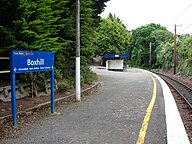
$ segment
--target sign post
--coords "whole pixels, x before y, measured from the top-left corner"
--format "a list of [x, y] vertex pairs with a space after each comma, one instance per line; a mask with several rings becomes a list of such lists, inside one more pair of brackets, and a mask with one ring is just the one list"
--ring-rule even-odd
[[11, 94], [12, 108], [12, 112], [13, 126], [16, 127], [16, 120], [17, 116], [16, 111], [16, 93], [15, 78], [17, 73], [37, 72], [44, 71], [51, 71], [51, 113], [54, 113], [54, 53], [52, 52], [47, 52], [29, 51], [22, 51], [12, 50], [10, 56], [10, 65], [11, 83]]
[[51, 113], [54, 113], [54, 70], [52, 70], [51, 73]]

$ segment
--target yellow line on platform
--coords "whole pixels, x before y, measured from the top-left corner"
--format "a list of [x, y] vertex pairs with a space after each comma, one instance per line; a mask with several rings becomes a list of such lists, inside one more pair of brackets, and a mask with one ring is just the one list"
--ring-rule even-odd
[[143, 121], [142, 126], [140, 130], [139, 135], [137, 141], [137, 143], [135, 144], [144, 144], [145, 137], [148, 125], [150, 119], [151, 113], [153, 109], [154, 105], [156, 99], [157, 89], [156, 83], [154, 78], [151, 76], [151, 77], [153, 81], [154, 86], [153, 89], [153, 93], [151, 101], [147, 109], [146, 114]]

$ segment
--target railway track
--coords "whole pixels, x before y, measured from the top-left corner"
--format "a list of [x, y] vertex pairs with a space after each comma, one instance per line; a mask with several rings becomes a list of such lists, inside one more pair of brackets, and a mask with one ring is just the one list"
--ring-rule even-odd
[[170, 85], [174, 88], [172, 89], [176, 89], [174, 90], [180, 95], [190, 108], [192, 111], [192, 88], [185, 84], [175, 79], [168, 76], [164, 75], [160, 73], [155, 73], [157, 74], [163, 79]]

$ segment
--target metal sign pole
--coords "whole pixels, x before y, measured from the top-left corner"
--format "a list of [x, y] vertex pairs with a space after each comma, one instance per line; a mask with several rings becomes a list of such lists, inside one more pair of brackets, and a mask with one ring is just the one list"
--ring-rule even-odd
[[15, 129], [16, 127], [16, 122], [17, 124], [16, 119], [16, 92], [15, 88], [16, 90], [15, 83], [15, 76], [16, 74], [14, 72], [14, 59], [12, 57], [13, 57], [13, 53], [11, 51], [10, 59], [11, 57], [10, 62], [10, 64], [11, 70], [10, 68], [11, 80], [11, 98], [12, 112], [13, 126]]
[[16, 122], [17, 124], [16, 119], [16, 98], [15, 83], [15, 75], [13, 72], [11, 75], [11, 97], [12, 109], [12, 113], [13, 125], [16, 129]]
[[51, 113], [54, 113], [54, 70], [52, 70], [51, 73]]

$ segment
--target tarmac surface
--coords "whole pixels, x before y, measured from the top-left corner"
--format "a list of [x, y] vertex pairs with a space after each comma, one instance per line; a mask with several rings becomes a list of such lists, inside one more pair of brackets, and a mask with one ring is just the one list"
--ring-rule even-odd
[[129, 69], [123, 72], [112, 71], [108, 71], [102, 68], [96, 67], [92, 67], [93, 71], [97, 73], [99, 77], [99, 82], [101, 83], [101, 87], [98, 92], [90, 96], [83, 98], [82, 102], [72, 103], [69, 105], [54, 109], [62, 115], [52, 116], [48, 117], [31, 125], [24, 130], [23, 133], [14, 138], [5, 140], [2, 142], [5, 144], [67, 144], [135, 144], [138, 140], [140, 130], [142, 126], [147, 109], [153, 96], [153, 91], [154, 85], [152, 77], [154, 78], [157, 85], [157, 92], [155, 101], [148, 124], [145, 137], [145, 144], [167, 144], [167, 139], [166, 124], [164, 100], [162, 88], [159, 82], [155, 77], [148, 73], [135, 69]]

